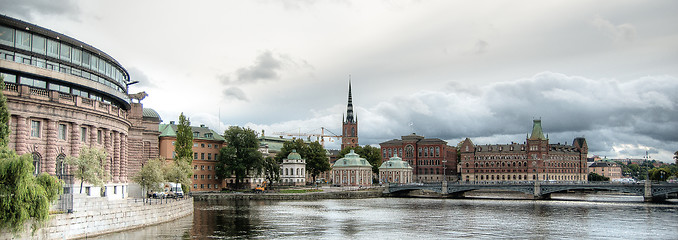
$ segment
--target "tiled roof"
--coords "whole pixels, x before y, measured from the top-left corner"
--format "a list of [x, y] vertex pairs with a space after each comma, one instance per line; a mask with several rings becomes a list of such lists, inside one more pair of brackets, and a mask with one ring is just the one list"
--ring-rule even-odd
[[[225, 141], [225, 139], [219, 134], [205, 126], [196, 127], [191, 125], [191, 130], [194, 139], [218, 141]], [[160, 137], [176, 137], [177, 135], [176, 133], [179, 125], [173, 124], [159, 124], [159, 131], [161, 132]], [[196, 135], [197, 132], [197, 137]]]

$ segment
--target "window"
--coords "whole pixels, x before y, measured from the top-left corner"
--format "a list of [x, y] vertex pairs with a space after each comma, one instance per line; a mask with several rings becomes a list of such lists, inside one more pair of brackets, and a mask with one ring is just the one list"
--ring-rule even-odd
[[16, 30], [15, 41], [17, 49], [18, 48], [26, 50], [31, 50], [31, 40], [30, 38], [31, 34], [22, 31]]
[[80, 138], [81, 142], [86, 142], [87, 130], [87, 128], [85, 127], [81, 127], [81, 136]]
[[197, 165], [194, 165], [194, 170], [197, 170]]
[[204, 184], [200, 184], [200, 187], [201, 189], [204, 188]]
[[41, 156], [36, 152], [35, 152], [32, 154], [33, 158], [33, 162], [34, 170], [33, 174], [36, 175], [37, 175], [40, 173], [41, 161]]
[[48, 39], [47, 42], [47, 55], [51, 57], [58, 58], [59, 56], [59, 43], [55, 41]]
[[41, 121], [31, 120], [31, 137], [32, 137], [40, 138], [41, 132], [40, 134]]
[[194, 179], [198, 179], [197, 174], [194, 174]]
[[200, 175], [200, 179], [204, 179], [205, 178], [204, 175]]
[[194, 153], [194, 160], [197, 159], [198, 159], [198, 153]]
[[60, 59], [65, 61], [70, 62], [71, 58], [71, 47], [65, 44], [60, 44]]
[[67, 132], [67, 125], [65, 124], [59, 124], [58, 127], [58, 139], [62, 140], [66, 140]]
[[205, 146], [205, 144], [201, 144], [201, 147], [204, 148]]
[[208, 153], [208, 158], [206, 159], [211, 160], [212, 154], [210, 153]]
[[193, 187], [195, 189], [197, 189], [197, 184], [194, 184]]
[[435, 147], [435, 156], [438, 157], [440, 156], [440, 147]]
[[201, 153], [201, 160], [204, 160], [205, 158], [205, 154], [203, 153]]
[[205, 170], [205, 166], [203, 165], [201, 165], [201, 170]]
[[11, 46], [14, 46], [14, 34], [15, 30], [14, 29], [2, 26], [0, 26], [0, 44]]
[[194, 138], [195, 138], [199, 137], [199, 133], [197, 132], [193, 132], [193, 134]]
[[422, 147], [418, 148], [418, 156], [421, 157], [422, 155], [422, 148], [420, 148]]
[[97, 130], [97, 143], [100, 144], [102, 143], [102, 132], [101, 130]]
[[208, 144], [208, 148], [211, 148], [213, 146], [210, 144]]
[[56, 160], [56, 170], [55, 172], [57, 176], [62, 176], [66, 174], [67, 172], [67, 167], [64, 161], [66, 156], [63, 154], [59, 154], [59, 155]]

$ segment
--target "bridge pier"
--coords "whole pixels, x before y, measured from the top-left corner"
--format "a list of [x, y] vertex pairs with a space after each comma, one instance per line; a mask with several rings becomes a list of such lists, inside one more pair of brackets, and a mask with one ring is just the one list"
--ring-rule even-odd
[[443, 181], [442, 184], [441, 194], [444, 195], [448, 194], [448, 181]]

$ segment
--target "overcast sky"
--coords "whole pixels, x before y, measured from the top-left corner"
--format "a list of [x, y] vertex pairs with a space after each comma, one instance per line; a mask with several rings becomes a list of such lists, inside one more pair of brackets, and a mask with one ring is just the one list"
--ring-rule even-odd
[[[571, 144], [575, 137], [586, 137], [590, 149], [589, 156], [598, 155], [610, 158], [642, 158], [647, 151], [652, 158], [670, 163], [678, 145], [678, 1], [308, 1], [261, 0], [257, 1], [102, 1], [0, 0], [0, 12], [68, 35], [98, 48], [118, 60], [139, 83], [130, 87], [130, 93], [145, 91], [149, 94], [142, 104], [158, 111], [166, 123], [185, 113], [194, 125], [204, 124], [220, 132], [230, 125], [247, 126], [257, 131], [266, 130], [267, 135], [279, 131], [320, 133], [319, 128], [324, 127], [337, 134], [341, 133], [341, 119], [346, 110], [349, 74], [352, 80], [353, 100], [359, 122], [359, 144], [375, 144], [412, 133], [445, 140], [453, 146], [468, 136], [477, 144], [523, 143], [534, 118], [541, 118], [544, 131], [549, 134], [550, 142]], [[339, 139], [327, 148], [339, 148]]]

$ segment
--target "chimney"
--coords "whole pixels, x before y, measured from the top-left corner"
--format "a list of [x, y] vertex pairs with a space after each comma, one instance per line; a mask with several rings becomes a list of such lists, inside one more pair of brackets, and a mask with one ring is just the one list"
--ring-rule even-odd
[[200, 127], [203, 128], [206, 126], [203, 124], [201, 124]]
[[170, 124], [173, 125], [175, 124], [175, 121], [170, 121]]

